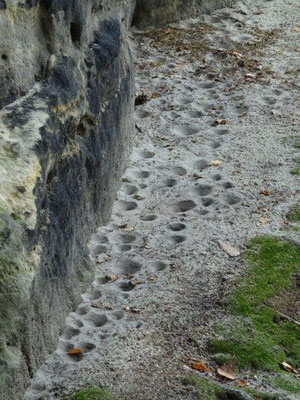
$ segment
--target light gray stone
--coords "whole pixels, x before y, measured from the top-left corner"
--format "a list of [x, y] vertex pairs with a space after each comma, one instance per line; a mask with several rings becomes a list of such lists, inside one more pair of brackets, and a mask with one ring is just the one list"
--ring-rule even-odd
[[187, 18], [191, 18], [199, 16], [201, 14], [210, 12], [221, 7], [228, 7], [234, 4], [237, 0], [158, 0], [137, 0], [137, 2], [133, 20], [133, 24], [141, 28], [152, 25], [153, 26], [161, 26], [167, 23], [174, 22]]
[[133, 132], [132, 121], [133, 102], [132, 59], [127, 33], [132, 4], [124, 1], [73, 0], [63, 1], [24, 1], [6, 0], [0, 8], [0, 79], [2, 91], [0, 95], [0, 167], [1, 171], [0, 222], [0, 399], [21, 399], [28, 381], [38, 366], [55, 347], [65, 317], [80, 301], [81, 294], [93, 278], [93, 269], [89, 259], [87, 241], [95, 227], [107, 222], [119, 183], [130, 149], [130, 138]]

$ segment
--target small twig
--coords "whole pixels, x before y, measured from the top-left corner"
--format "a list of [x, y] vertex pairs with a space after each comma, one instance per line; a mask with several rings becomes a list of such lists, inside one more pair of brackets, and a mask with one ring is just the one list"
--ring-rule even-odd
[[287, 320], [292, 323], [293, 323], [299, 327], [300, 327], [300, 322], [297, 321], [288, 316], [287, 316], [284, 314], [274, 309], [275, 312], [277, 313], [283, 318]]
[[269, 307], [280, 316], [284, 319], [285, 319], [299, 327], [300, 327], [300, 322], [299, 322], [288, 316], [280, 312], [272, 307], [268, 304], [267, 303], [265, 304]]

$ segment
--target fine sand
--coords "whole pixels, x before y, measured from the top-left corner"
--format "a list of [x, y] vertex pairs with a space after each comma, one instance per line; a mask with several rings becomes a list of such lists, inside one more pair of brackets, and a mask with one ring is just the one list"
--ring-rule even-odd
[[[188, 355], [202, 360], [214, 368], [206, 346], [213, 324], [219, 317], [219, 302], [225, 290], [241, 273], [243, 266], [240, 258], [231, 258], [219, 248], [218, 241], [228, 242], [242, 252], [250, 238], [267, 233], [299, 241], [299, 234], [289, 231], [284, 223], [287, 212], [299, 199], [299, 177], [291, 174], [297, 151], [291, 144], [300, 127], [300, 62], [300, 0], [250, 0], [237, 3], [236, 8], [219, 10], [198, 20], [184, 21], [162, 32], [157, 30], [146, 34], [133, 30], [132, 35], [136, 53], [136, 93], [147, 95], [148, 101], [136, 107], [135, 146], [116, 201], [110, 224], [99, 228], [90, 242], [91, 255], [96, 265], [96, 276], [91, 288], [82, 297], [83, 303], [67, 317], [65, 329], [57, 349], [39, 370], [24, 399], [61, 399], [75, 390], [88, 385], [107, 385], [121, 399], [153, 400], [158, 399], [197, 399], [193, 389], [184, 385], [182, 379], [186, 373], [183, 358]], [[67, 352], [73, 347], [83, 349], [83, 357], [68, 356]], [[191, 338], [197, 337], [197, 347]]]

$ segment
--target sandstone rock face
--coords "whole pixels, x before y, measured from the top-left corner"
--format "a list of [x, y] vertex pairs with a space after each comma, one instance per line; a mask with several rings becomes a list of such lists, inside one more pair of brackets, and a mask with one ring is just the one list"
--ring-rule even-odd
[[196, 17], [203, 13], [212, 11], [218, 8], [232, 5], [237, 0], [136, 0], [136, 7], [133, 20], [133, 24], [141, 28], [151, 25], [154, 26], [161, 26], [167, 23], [178, 21], [185, 18], [191, 18]]
[[87, 240], [95, 227], [108, 221], [112, 205], [130, 148], [130, 138], [133, 132], [132, 121], [133, 98], [132, 73], [132, 59], [127, 33], [134, 2], [119, 0], [0, 0], [0, 170], [0, 399], [20, 399], [29, 379], [37, 367], [54, 348], [66, 315], [79, 303], [81, 294], [94, 277], [87, 249]]

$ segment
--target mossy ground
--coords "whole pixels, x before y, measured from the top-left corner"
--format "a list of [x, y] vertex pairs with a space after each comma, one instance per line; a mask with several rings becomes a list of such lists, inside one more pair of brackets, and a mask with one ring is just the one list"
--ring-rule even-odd
[[243, 390], [254, 399], [263, 400], [283, 400], [283, 398], [281, 395], [277, 394], [273, 394], [264, 392], [251, 388], [247, 388]]
[[[295, 161], [295, 165], [290, 171], [292, 175], [300, 175], [300, 156], [299, 156], [297, 157], [296, 157], [294, 161]], [[300, 137], [296, 136], [293, 138], [293, 142], [292, 144], [294, 148], [299, 149], [300, 149]]]
[[299, 382], [294, 379], [285, 384], [285, 380], [281, 376], [280, 362], [286, 361], [295, 368], [300, 368], [300, 330], [298, 326], [280, 317], [278, 311], [297, 320], [299, 311], [295, 305], [300, 296], [300, 247], [271, 237], [260, 237], [252, 240], [244, 257], [248, 267], [246, 275], [238, 281], [236, 288], [227, 298], [227, 305], [232, 313], [225, 325], [219, 325], [214, 339], [210, 341], [210, 349], [219, 357], [233, 360], [236, 367], [240, 369], [249, 369], [271, 371], [278, 372], [277, 384], [284, 386], [284, 390], [291, 392], [299, 390]]
[[293, 146], [295, 147], [293, 148], [300, 149], [300, 137], [295, 137]]
[[107, 388], [99, 387], [91, 387], [86, 389], [85, 389], [76, 393], [71, 396], [70, 400], [116, 400], [116, 398], [112, 396], [110, 392]]
[[292, 207], [287, 215], [287, 219], [291, 222], [300, 222], [300, 204], [298, 204], [293, 207]]
[[197, 388], [198, 394], [197, 396], [199, 400], [216, 400], [220, 399], [223, 394], [225, 393], [224, 389], [205, 378], [194, 376], [188, 378], [189, 383], [193, 385]]
[[298, 157], [300, 156], [296, 157], [294, 161], [295, 161], [295, 165], [291, 170], [291, 174], [294, 175], [300, 175], [300, 157]]

